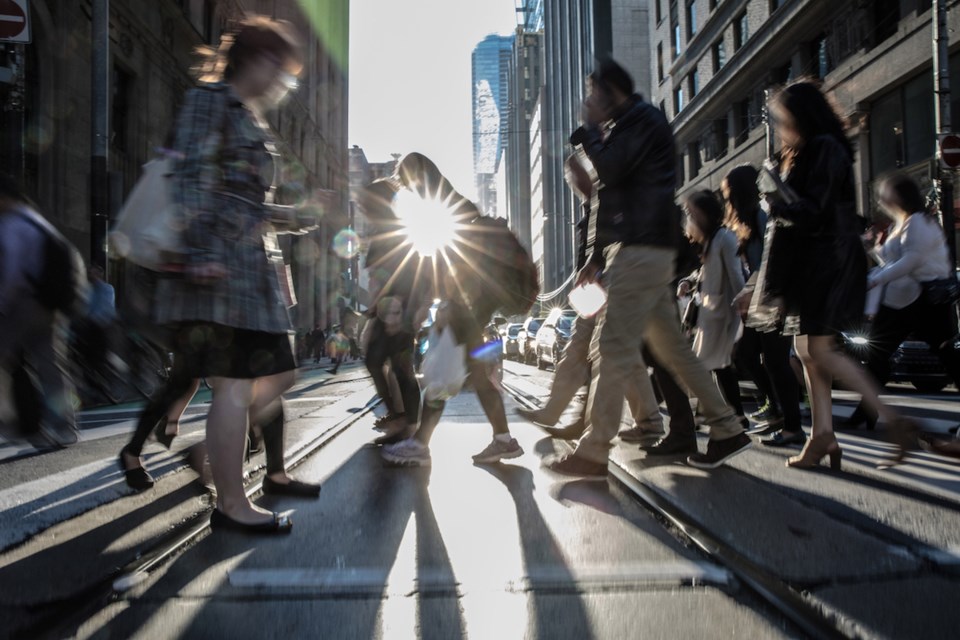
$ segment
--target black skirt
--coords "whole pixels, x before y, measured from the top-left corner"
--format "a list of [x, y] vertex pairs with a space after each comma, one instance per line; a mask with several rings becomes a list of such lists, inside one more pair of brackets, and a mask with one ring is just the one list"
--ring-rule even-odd
[[234, 328], [207, 322], [183, 322], [172, 327], [176, 368], [179, 372], [192, 378], [209, 377], [221, 377], [237, 379], [253, 379], [294, 370], [297, 366], [290, 333], [278, 334], [252, 330]]

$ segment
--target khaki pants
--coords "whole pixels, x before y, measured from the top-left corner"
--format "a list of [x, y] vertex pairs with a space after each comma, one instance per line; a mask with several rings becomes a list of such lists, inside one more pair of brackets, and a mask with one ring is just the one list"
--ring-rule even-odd
[[665, 368], [698, 398], [700, 409], [710, 427], [710, 438], [720, 440], [738, 435], [743, 429], [732, 409], [725, 401], [713, 377], [699, 362], [681, 331], [677, 309], [671, 288], [674, 273], [675, 251], [656, 247], [635, 245], [622, 247], [608, 260], [605, 281], [608, 292], [607, 306], [600, 313], [591, 345], [591, 353], [594, 364], [587, 410], [587, 430], [578, 444], [576, 454], [596, 462], [607, 461], [611, 441], [619, 430], [626, 381], [632, 374], [653, 398], [652, 386], [639, 349], [643, 342]]
[[[555, 374], [549, 398], [543, 409], [544, 418], [550, 422], [556, 422], [569, 404], [580, 387], [590, 383], [590, 346], [597, 322], [597, 316], [587, 318], [577, 317], [572, 334], [555, 369]], [[662, 428], [663, 422], [651, 384], [642, 384], [641, 380], [648, 377], [643, 360], [638, 358], [635, 371], [627, 377], [624, 392], [631, 414], [637, 423], [649, 429]]]

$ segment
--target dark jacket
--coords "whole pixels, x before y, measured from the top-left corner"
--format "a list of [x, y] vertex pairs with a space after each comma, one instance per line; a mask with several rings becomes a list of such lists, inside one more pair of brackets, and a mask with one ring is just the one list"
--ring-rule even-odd
[[638, 95], [633, 95], [620, 116], [616, 117], [608, 135], [604, 140], [601, 130], [595, 127], [580, 127], [570, 138], [571, 144], [581, 145], [594, 165], [601, 184], [596, 229], [596, 239], [589, 261], [598, 264], [602, 264], [602, 250], [611, 243], [638, 244], [672, 248], [676, 246], [676, 230], [679, 220], [674, 202], [676, 182], [676, 163], [674, 139], [669, 123], [660, 110], [646, 102]]

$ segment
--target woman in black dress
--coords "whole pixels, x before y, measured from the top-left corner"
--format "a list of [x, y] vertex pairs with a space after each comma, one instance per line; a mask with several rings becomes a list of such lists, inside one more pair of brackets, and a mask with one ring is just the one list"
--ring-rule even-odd
[[866, 257], [860, 238], [864, 226], [856, 207], [852, 149], [841, 121], [817, 85], [802, 81], [787, 86], [774, 97], [769, 108], [782, 146], [778, 171], [785, 186], [767, 195], [772, 218], [789, 240], [769, 247], [764, 295], [780, 297], [784, 332], [796, 334], [795, 348], [803, 364], [812, 407], [812, 435], [800, 455], [789, 458], [788, 467], [809, 468], [818, 465], [821, 459], [829, 455], [832, 468], [839, 469], [842, 453], [833, 432], [832, 385], [834, 378], [862, 396], [862, 401], [898, 434], [906, 433], [910, 424], [879, 400], [879, 387], [863, 368], [840, 349], [838, 334], [862, 318], [866, 291]]

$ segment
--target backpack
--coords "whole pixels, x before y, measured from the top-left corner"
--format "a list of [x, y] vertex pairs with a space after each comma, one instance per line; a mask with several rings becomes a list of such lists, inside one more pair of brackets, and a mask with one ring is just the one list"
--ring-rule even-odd
[[84, 299], [84, 291], [86, 282], [83, 259], [79, 253], [68, 240], [61, 235], [52, 224], [37, 213], [30, 210], [20, 210], [21, 214], [41, 231], [44, 237], [44, 257], [42, 271], [33, 283], [37, 292], [37, 298], [44, 307], [70, 315], [79, 309]]
[[465, 236], [469, 236], [474, 240], [465, 247], [466, 252], [477, 254], [466, 262], [481, 265], [485, 273], [483, 279], [485, 291], [497, 301], [499, 310], [506, 315], [524, 315], [533, 307], [540, 291], [538, 270], [530, 255], [509, 228], [505, 220], [481, 215], [473, 219], [462, 232]]

